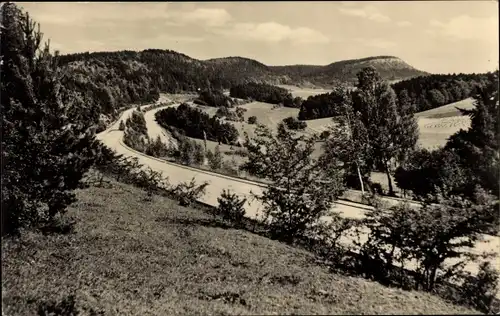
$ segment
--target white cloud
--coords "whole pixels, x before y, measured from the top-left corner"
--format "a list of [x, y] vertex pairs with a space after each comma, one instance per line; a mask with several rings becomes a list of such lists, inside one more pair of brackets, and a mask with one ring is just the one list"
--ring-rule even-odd
[[232, 18], [230, 14], [224, 9], [212, 8], [199, 8], [192, 11], [186, 12], [176, 12], [171, 15], [173, 23], [174, 24], [180, 25], [188, 23], [201, 23], [207, 26], [211, 27], [215, 27], [222, 26], [229, 22]]
[[397, 26], [402, 27], [408, 27], [412, 25], [412, 23], [408, 21], [398, 21], [397, 24]]
[[498, 20], [492, 17], [490, 18], [476, 18], [466, 15], [462, 15], [452, 18], [447, 22], [443, 22], [435, 20], [431, 20], [429, 23], [431, 27], [428, 31], [429, 33], [439, 35], [457, 40], [480, 40], [490, 42], [498, 40]]
[[384, 49], [392, 48], [397, 46], [397, 44], [391, 41], [386, 40], [378, 38], [372, 38], [368, 39], [364, 38], [358, 38], [354, 40], [361, 44], [366, 46]]
[[294, 28], [274, 22], [256, 23], [236, 23], [230, 28], [222, 29], [215, 32], [235, 39], [269, 42], [291, 41], [293, 43], [325, 43], [329, 42], [329, 38], [320, 32], [306, 27], [302, 27]]
[[144, 20], [169, 18], [170, 14], [167, 10], [168, 8], [168, 3], [152, 3], [145, 5], [134, 3], [98, 3], [94, 2], [68, 3], [51, 3], [49, 2], [34, 8], [31, 12], [36, 21], [42, 24], [67, 25], [85, 25], [97, 22], [101, 25], [102, 23], [109, 24], [115, 21], [127, 21], [132, 22]]
[[368, 19], [377, 22], [383, 23], [391, 21], [391, 19], [387, 16], [381, 13], [378, 9], [373, 6], [369, 5], [368, 5], [361, 8], [353, 8], [345, 7], [339, 8], [339, 12], [340, 12], [345, 15], [359, 17]]

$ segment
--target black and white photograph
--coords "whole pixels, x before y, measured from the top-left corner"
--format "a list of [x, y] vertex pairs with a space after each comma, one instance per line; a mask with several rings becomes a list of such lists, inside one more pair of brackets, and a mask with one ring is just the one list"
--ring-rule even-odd
[[1, 252], [2, 316], [162, 315], [463, 315], [500, 313], [500, 149], [499, 62], [499, 2], [492, 0], [446, 1], [284, 1], [0, 2], [1, 193]]

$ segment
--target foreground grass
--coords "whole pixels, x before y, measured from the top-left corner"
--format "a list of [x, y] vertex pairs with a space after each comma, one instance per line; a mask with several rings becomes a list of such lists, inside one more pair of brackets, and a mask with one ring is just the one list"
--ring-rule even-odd
[[312, 254], [248, 232], [230, 228], [201, 211], [178, 206], [176, 202], [156, 195], [151, 202], [145, 200], [145, 192], [127, 185], [113, 183], [113, 188], [90, 188], [78, 192], [79, 201], [70, 208], [69, 213], [76, 221], [75, 232], [67, 235], [43, 235], [36, 233], [26, 233], [19, 241], [2, 240], [3, 252], [3, 278], [2, 287], [3, 315], [34, 315], [43, 302], [59, 302], [70, 295], [74, 295], [77, 309], [84, 315], [108, 315], [293, 314], [469, 314], [473, 311], [447, 303], [437, 297], [424, 293], [387, 288], [377, 283], [333, 273], [316, 263]]

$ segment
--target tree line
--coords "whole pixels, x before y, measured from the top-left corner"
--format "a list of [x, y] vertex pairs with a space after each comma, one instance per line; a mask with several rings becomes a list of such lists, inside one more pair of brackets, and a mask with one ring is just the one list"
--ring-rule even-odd
[[456, 74], [444, 75], [440, 74], [423, 76], [405, 80], [392, 84], [393, 88], [398, 95], [403, 89], [407, 91], [410, 101], [416, 105], [417, 112], [419, 112], [427, 110], [466, 99], [476, 94], [478, 88], [483, 87], [488, 83], [490, 72], [485, 74]]
[[256, 101], [268, 103], [273, 104], [280, 104], [286, 107], [299, 107], [303, 100], [299, 97], [293, 97], [291, 93], [286, 89], [272, 85], [264, 83], [260, 83], [248, 82], [250, 83], [241, 84], [230, 87], [230, 96], [236, 98], [247, 99], [251, 99]]
[[205, 135], [206, 135], [207, 140], [215, 141], [226, 144], [233, 144], [237, 142], [239, 134], [236, 128], [230, 123], [223, 122], [215, 115], [211, 117], [206, 113], [198, 109], [191, 107], [187, 104], [184, 103], [175, 108], [167, 108], [157, 112], [155, 115], [156, 121], [163, 127], [169, 130], [172, 127], [176, 128], [182, 131], [186, 136], [200, 139], [204, 139]]
[[[406, 100], [403, 102], [409, 102], [415, 105], [416, 112], [420, 112], [451, 103], [463, 100], [472, 96], [477, 92], [477, 89], [485, 86], [491, 73], [484, 74], [468, 74], [434, 75], [422, 76], [406, 80], [400, 81], [391, 85], [393, 89], [398, 97], [404, 92]], [[312, 96], [303, 101], [298, 116], [300, 120], [307, 120], [331, 117], [335, 117], [341, 115], [342, 94], [339, 94], [335, 91], [328, 93]], [[397, 101], [401, 104], [401, 99]]]

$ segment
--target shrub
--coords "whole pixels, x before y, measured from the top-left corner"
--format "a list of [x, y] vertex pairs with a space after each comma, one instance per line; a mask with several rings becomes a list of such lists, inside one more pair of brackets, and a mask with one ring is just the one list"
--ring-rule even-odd
[[248, 151], [248, 160], [241, 168], [252, 174], [270, 180], [271, 184], [265, 189], [261, 195], [255, 195], [265, 206], [263, 210], [269, 222], [271, 231], [274, 236], [287, 241], [291, 241], [306, 234], [318, 221], [320, 217], [326, 214], [343, 191], [342, 178], [334, 160], [328, 166], [320, 164], [317, 160], [312, 158], [317, 137], [298, 136], [288, 129], [282, 124], [278, 124], [278, 134], [272, 134], [271, 130], [260, 124], [256, 130], [255, 135], [251, 140], [246, 134], [245, 146]]
[[222, 216], [224, 220], [228, 220], [234, 223], [238, 226], [240, 226], [245, 214], [245, 210], [243, 206], [247, 200], [244, 198], [240, 199], [236, 194], [232, 193], [228, 190], [224, 189], [220, 197], [217, 199], [219, 204], [217, 212]]
[[484, 262], [479, 266], [479, 270], [477, 276], [468, 276], [461, 287], [462, 292], [461, 297], [472, 306], [485, 313], [489, 313], [494, 312], [498, 313], [500, 311], [492, 311], [491, 306], [497, 292], [499, 277], [499, 272], [492, 266], [490, 262]]
[[168, 154], [169, 149], [168, 149], [167, 145], [162, 142], [159, 136], [158, 136], [155, 141], [149, 141], [146, 146], [145, 153], [148, 155], [159, 158], [167, 156]]
[[228, 107], [223, 106], [221, 107], [219, 107], [214, 115], [220, 118], [229, 116], [231, 112]]
[[255, 116], [250, 116], [248, 119], [248, 124], [257, 124], [257, 117]]
[[348, 231], [357, 226], [358, 222], [356, 219], [344, 218], [337, 214], [333, 214], [330, 221], [328, 223], [320, 222], [315, 225], [311, 231], [310, 237], [314, 239], [319, 247], [318, 246], [317, 252], [322, 256], [334, 262], [338, 260], [337, 255], [344, 252], [345, 248], [340, 243], [341, 237], [345, 236]]
[[119, 129], [120, 131], [124, 131], [125, 129], [125, 125], [123, 121], [124, 120], [121, 120], [119, 125]]
[[197, 142], [193, 142], [193, 159], [195, 164], [198, 165], [203, 165], [205, 161], [205, 151], [203, 145]]
[[322, 131], [320, 135], [320, 139], [325, 140], [329, 137], [330, 137], [331, 134], [330, 131], [326, 130], [324, 131]]
[[58, 302], [54, 301], [41, 301], [38, 305], [37, 315], [41, 316], [52, 315], [71, 316], [80, 314], [76, 304], [75, 297], [74, 295], [70, 295], [63, 298], [63, 300]]
[[179, 184], [172, 189], [173, 194], [177, 197], [181, 206], [189, 206], [203, 195], [205, 194], [206, 188], [208, 186], [208, 182], [205, 182], [199, 185], [197, 185], [193, 177], [189, 183], [183, 182]]
[[207, 106], [209, 105], [204, 101], [197, 98], [197, 99], [194, 100], [193, 103], [198, 105]]
[[233, 156], [233, 158], [229, 161], [223, 161], [222, 168], [223, 172], [224, 170], [226, 174], [233, 176], [238, 176], [239, 174], [239, 167]]
[[289, 129], [296, 130], [302, 130], [306, 128], [307, 127], [307, 123], [304, 121], [300, 121], [296, 118], [292, 117], [288, 117], [284, 119], [283, 120], [283, 121]]
[[212, 170], [218, 170], [222, 168], [223, 162], [223, 157], [220, 150], [220, 146], [216, 146], [214, 151], [213, 153], [210, 151], [207, 152], [207, 156], [209, 165]]
[[459, 164], [459, 157], [454, 151], [440, 148], [442, 149], [431, 151], [424, 149], [417, 150], [410, 154], [403, 166], [397, 168], [395, 174], [395, 180], [398, 186], [404, 190], [411, 190], [418, 198], [425, 198], [429, 195], [435, 195], [438, 191], [446, 196], [450, 195], [455, 191], [460, 191], [465, 184], [466, 172]]
[[[427, 291], [432, 291], [436, 285], [460, 274], [463, 267], [467, 262], [480, 256], [465, 250], [468, 246], [472, 248], [477, 241], [481, 239], [480, 230], [490, 218], [490, 211], [486, 205], [476, 205], [466, 200], [455, 198], [451, 200], [443, 200], [440, 205], [432, 205], [426, 204], [418, 209], [413, 208], [406, 204], [402, 204], [391, 208], [385, 208], [384, 205], [376, 204], [374, 211], [368, 213], [362, 223], [369, 231], [367, 242], [358, 245], [364, 261], [364, 266], [369, 268], [366, 273], [381, 281], [387, 280], [394, 264], [398, 263], [404, 269], [406, 264], [411, 260], [415, 261], [417, 266], [415, 284], [416, 289], [422, 288]], [[450, 267], [444, 267], [444, 261], [453, 258], [461, 259], [458, 263]]]

